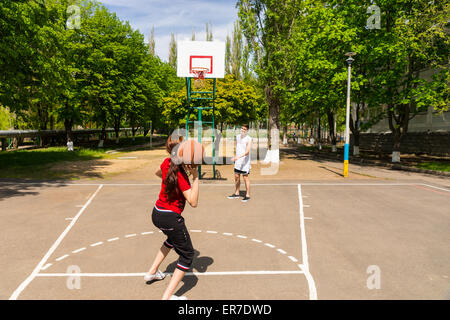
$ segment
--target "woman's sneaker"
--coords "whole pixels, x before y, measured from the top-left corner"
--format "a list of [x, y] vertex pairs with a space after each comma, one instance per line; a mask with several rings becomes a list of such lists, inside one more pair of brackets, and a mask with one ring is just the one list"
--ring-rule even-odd
[[166, 276], [165, 274], [158, 270], [155, 274], [148, 274], [148, 273], [144, 276], [144, 280], [147, 282], [154, 280], [163, 280]]
[[179, 296], [173, 295], [168, 299], [171, 300], [186, 300], [188, 299], [184, 296]]
[[236, 199], [241, 198], [239, 197], [241, 196], [234, 194], [231, 195], [226, 197], [229, 199]]
[[246, 202], [250, 200], [250, 197], [245, 196], [241, 201], [244, 202]]

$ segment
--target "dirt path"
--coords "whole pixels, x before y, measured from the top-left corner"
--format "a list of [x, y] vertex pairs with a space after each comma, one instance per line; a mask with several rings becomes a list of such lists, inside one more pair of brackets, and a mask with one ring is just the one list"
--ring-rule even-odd
[[[50, 170], [58, 171], [61, 177], [69, 179], [92, 179], [125, 180], [137, 181], [146, 180], [156, 180], [154, 174], [167, 154], [162, 146], [153, 150], [145, 150], [114, 154], [111, 158], [105, 159], [82, 161], [71, 163], [60, 163], [52, 166]], [[271, 166], [257, 161], [252, 164], [251, 177], [254, 181], [265, 180], [337, 180], [342, 179], [342, 174], [340, 169], [311, 160], [305, 156], [295, 156], [288, 154], [282, 153], [280, 164]], [[233, 164], [220, 164], [215, 166], [219, 177], [218, 182], [229, 182], [233, 181]], [[206, 179], [212, 179], [212, 165], [203, 165], [202, 170]], [[367, 175], [361, 173], [350, 176], [350, 179], [368, 179]]]
[[[313, 159], [312, 155], [295, 152], [289, 148], [281, 149], [280, 164], [271, 166], [255, 160], [251, 169], [251, 181], [267, 181], [292, 180], [315, 181], [326, 180], [347, 181], [364, 179], [392, 181], [414, 180], [440, 184], [446, 186], [450, 184], [448, 177], [442, 177], [425, 174], [401, 171], [367, 165], [361, 165], [350, 163], [350, 176], [344, 179], [342, 175], [343, 164], [338, 161], [319, 159]], [[58, 171], [62, 179], [90, 180], [94, 179], [126, 181], [158, 181], [154, 174], [167, 154], [164, 147], [158, 147], [151, 150], [143, 150], [117, 153], [106, 159], [92, 160], [67, 163], [60, 163], [52, 166], [50, 170]], [[232, 183], [234, 179], [233, 164], [219, 164], [215, 166], [218, 179], [213, 183]], [[202, 169], [204, 182], [213, 182], [212, 165], [203, 165]]]

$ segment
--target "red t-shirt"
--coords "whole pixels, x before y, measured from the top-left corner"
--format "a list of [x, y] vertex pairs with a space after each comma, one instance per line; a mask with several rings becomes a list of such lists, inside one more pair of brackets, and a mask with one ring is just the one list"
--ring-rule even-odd
[[188, 177], [184, 170], [180, 170], [177, 175], [178, 181], [178, 193], [176, 197], [170, 201], [165, 191], [165, 186], [164, 181], [166, 177], [170, 164], [170, 158], [166, 158], [163, 162], [160, 167], [162, 172], [162, 179], [161, 190], [159, 196], [159, 198], [156, 202], [156, 207], [165, 210], [169, 210], [181, 214], [184, 209], [186, 201], [182, 192], [190, 189], [191, 187]]

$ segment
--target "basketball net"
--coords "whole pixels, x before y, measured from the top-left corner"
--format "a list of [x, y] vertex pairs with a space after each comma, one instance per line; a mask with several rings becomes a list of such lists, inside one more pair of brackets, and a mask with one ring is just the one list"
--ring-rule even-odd
[[194, 87], [197, 89], [201, 88], [205, 88], [206, 84], [205, 77], [206, 71], [207, 73], [209, 69], [208, 68], [196, 67], [197, 68], [192, 68], [192, 73], [196, 74], [195, 75], [194, 80]]

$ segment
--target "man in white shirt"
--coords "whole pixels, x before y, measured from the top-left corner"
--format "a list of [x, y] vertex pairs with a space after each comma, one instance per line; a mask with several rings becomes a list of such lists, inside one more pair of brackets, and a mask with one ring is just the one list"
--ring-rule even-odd
[[67, 142], [67, 150], [70, 151], [74, 151], [73, 142], [73, 141], [69, 138]]
[[235, 184], [235, 193], [227, 197], [230, 199], [239, 199], [240, 183], [240, 175], [244, 176], [243, 177], [246, 188], [246, 194], [242, 201], [243, 202], [247, 202], [250, 198], [250, 183], [248, 175], [249, 175], [251, 166], [250, 154], [251, 146], [251, 137], [247, 135], [248, 129], [248, 125], [243, 125], [241, 128], [241, 134], [236, 136], [236, 156], [231, 160], [234, 162]]

